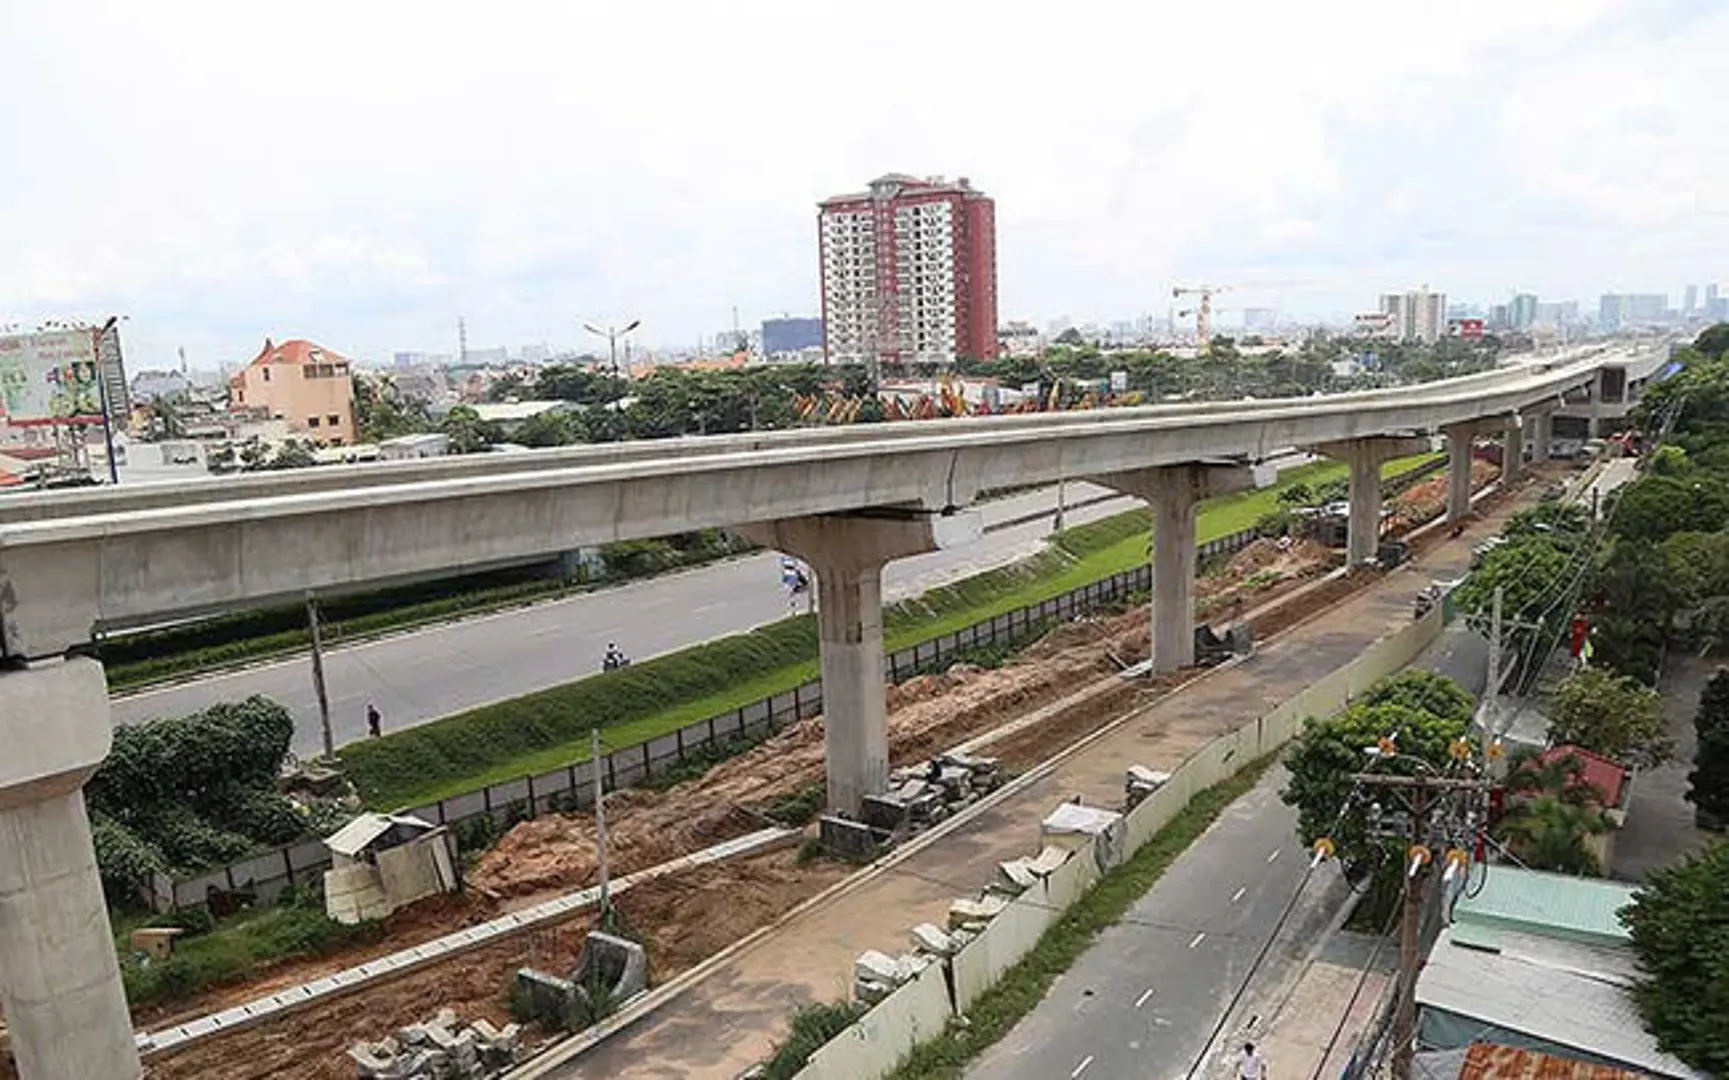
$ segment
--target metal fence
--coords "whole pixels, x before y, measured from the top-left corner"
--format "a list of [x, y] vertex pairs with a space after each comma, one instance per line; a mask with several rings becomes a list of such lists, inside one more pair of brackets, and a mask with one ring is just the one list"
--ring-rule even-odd
[[[617, 749], [598, 760], [604, 788], [609, 792], [660, 777], [690, 758], [730, 744], [760, 741], [787, 725], [822, 714], [822, 686], [819, 678], [637, 745]], [[983, 647], [1015, 644], [1052, 622], [1066, 621], [1151, 589], [1152, 567], [1145, 563], [1038, 603], [1006, 612], [889, 654], [885, 659], [885, 679], [893, 684], [945, 665], [964, 652]], [[290, 886], [319, 881], [332, 860], [320, 839], [308, 839], [181, 880], [156, 872], [141, 888], [144, 900], [159, 913], [206, 902], [210, 891], [252, 891], [262, 900], [272, 900]], [[569, 764], [542, 774], [527, 775], [406, 811], [425, 820], [453, 827], [489, 815], [498, 826], [548, 813], [591, 808], [593, 802], [594, 768], [587, 762]], [[1198, 563], [1233, 554], [1260, 537], [1253, 526], [1197, 545]], [[1383, 483], [1386, 490], [1396, 491], [1445, 464], [1438, 460]]]

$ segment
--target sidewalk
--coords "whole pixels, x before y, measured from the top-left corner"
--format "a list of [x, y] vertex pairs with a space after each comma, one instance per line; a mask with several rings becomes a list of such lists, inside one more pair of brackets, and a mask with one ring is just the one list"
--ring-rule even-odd
[[[1339, 1075], [1350, 1058], [1355, 1038], [1369, 1027], [1392, 976], [1388, 969], [1397, 961], [1397, 941], [1383, 947], [1365, 978], [1364, 971], [1374, 941], [1354, 936], [1334, 944], [1361, 948], [1329, 949], [1307, 969], [1257, 1042], [1271, 1074], [1283, 1080], [1329, 1080]], [[1334, 1034], [1348, 1008], [1349, 1014], [1335, 1041]], [[1363, 954], [1358, 956], [1339, 955], [1347, 952]]]
[[1124, 771], [1130, 763], [1171, 770], [1212, 738], [1254, 721], [1291, 695], [1355, 658], [1369, 645], [1410, 622], [1414, 597], [1433, 579], [1460, 576], [1469, 566], [1471, 547], [1536, 494], [1534, 485], [1451, 540], [1443, 540], [1421, 557], [1325, 614], [1275, 640], [1239, 665], [1212, 672], [1063, 762], [1048, 775], [904, 862], [863, 878], [850, 891], [792, 917], [785, 926], [729, 959], [638, 1024], [547, 1075], [565, 1078], [732, 1078], [768, 1056], [786, 1030], [788, 1015], [798, 1005], [847, 999], [853, 961], [865, 948], [904, 951], [910, 927], [924, 921], [943, 923], [952, 899], [977, 893], [1004, 860], [1033, 852], [1039, 822], [1057, 802], [1078, 794], [1094, 805], [1116, 805], [1121, 799]]

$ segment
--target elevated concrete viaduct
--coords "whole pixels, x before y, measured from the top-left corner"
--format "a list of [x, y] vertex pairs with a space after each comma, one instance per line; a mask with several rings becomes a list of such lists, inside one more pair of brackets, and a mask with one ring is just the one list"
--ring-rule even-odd
[[1412, 433], [1446, 431], [1452, 439], [1452, 475], [1468, 477], [1470, 438], [1590, 380], [1615, 354], [1600, 349], [1442, 383], [1313, 399], [1218, 403], [796, 431], [253, 476], [222, 485], [162, 485], [8, 497], [0, 506], [0, 797], [0, 996], [25, 1080], [130, 1080], [139, 1070], [101, 895], [80, 788], [108, 751], [109, 719], [101, 667], [74, 654], [98, 632], [257, 606], [555, 553], [583, 545], [715, 527], [737, 528], [808, 559], [818, 574], [831, 803], [846, 810], [887, 779], [879, 576], [887, 561], [965, 538], [969, 506], [983, 490], [1094, 476], [1150, 499], [1156, 511], [1155, 665], [1163, 671], [1193, 663], [1194, 504], [1200, 497], [1250, 483], [1247, 465], [1291, 445], [1325, 447], [1353, 463], [1353, 558], [1371, 550], [1379, 463]]

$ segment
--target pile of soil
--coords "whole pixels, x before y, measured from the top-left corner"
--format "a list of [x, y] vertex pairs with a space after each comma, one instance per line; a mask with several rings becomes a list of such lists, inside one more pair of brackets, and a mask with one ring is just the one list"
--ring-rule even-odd
[[[1391, 527], [1395, 531], [1406, 531], [1445, 512], [1450, 484], [1448, 474], [1444, 470], [1402, 491], [1391, 501], [1392, 519]], [[1473, 459], [1471, 466], [1471, 484], [1473, 492], [1479, 490], [1501, 475], [1499, 467], [1485, 460]]]

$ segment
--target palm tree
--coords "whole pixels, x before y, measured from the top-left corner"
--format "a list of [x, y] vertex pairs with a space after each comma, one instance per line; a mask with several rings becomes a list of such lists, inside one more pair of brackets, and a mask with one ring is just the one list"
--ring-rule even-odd
[[1507, 789], [1518, 798], [1495, 829], [1516, 858], [1530, 868], [1579, 875], [1600, 875], [1602, 867], [1586, 843], [1587, 838], [1607, 832], [1613, 827], [1597, 801], [1597, 793], [1588, 785], [1578, 782], [1584, 764], [1574, 755], [1547, 762], [1528, 752], [1511, 761]]

